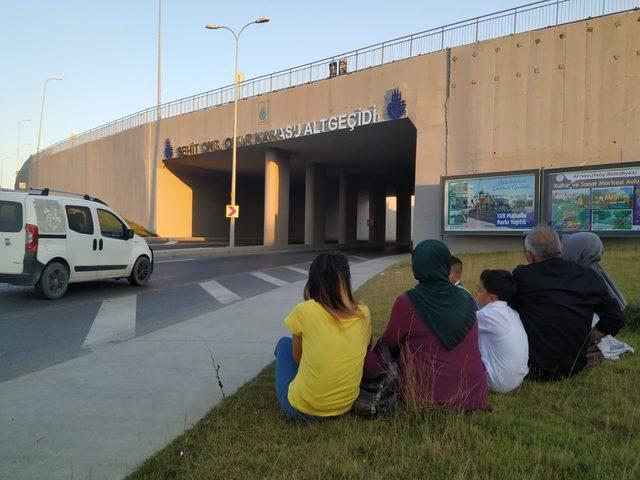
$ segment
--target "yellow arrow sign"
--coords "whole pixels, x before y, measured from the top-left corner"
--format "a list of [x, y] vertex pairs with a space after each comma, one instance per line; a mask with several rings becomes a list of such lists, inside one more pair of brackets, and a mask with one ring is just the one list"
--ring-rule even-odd
[[236, 220], [239, 216], [239, 206], [237, 205], [226, 205], [226, 217], [229, 218], [236, 218]]

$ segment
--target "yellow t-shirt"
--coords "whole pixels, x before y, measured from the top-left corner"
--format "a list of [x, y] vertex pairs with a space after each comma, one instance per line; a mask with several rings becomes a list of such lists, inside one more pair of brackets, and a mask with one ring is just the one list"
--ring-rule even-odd
[[289, 386], [288, 400], [295, 409], [307, 414], [317, 416], [335, 416], [348, 412], [358, 395], [362, 376], [365, 354], [371, 339], [371, 323], [369, 309], [363, 305], [359, 306], [362, 316], [338, 320], [333, 317], [319, 304], [312, 299], [297, 305], [285, 319], [285, 323], [291, 332], [302, 337], [302, 356], [297, 375]]

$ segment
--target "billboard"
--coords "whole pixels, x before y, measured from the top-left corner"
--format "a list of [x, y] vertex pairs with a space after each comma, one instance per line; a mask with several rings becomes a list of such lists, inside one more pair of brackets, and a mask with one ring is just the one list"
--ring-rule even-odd
[[640, 163], [619, 165], [614, 167], [610, 165], [548, 170], [544, 170], [544, 217], [556, 230], [567, 233], [585, 231], [608, 235], [619, 235], [640, 234]]
[[446, 177], [442, 177], [443, 205], [443, 234], [518, 234], [530, 229], [537, 223], [539, 194], [538, 183], [539, 174], [537, 170], [516, 172], [484, 174], [480, 175]]

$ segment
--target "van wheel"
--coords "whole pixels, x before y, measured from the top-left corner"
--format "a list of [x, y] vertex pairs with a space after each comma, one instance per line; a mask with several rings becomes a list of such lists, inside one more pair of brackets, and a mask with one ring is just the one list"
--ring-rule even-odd
[[151, 271], [151, 267], [150, 262], [148, 258], [144, 256], [140, 256], [136, 261], [134, 265], [130, 275], [128, 279], [129, 283], [133, 286], [142, 286], [147, 285], [150, 279]]
[[67, 290], [69, 281], [69, 272], [64, 264], [57, 262], [52, 262], [46, 266], [35, 286], [36, 291], [39, 296], [51, 300], [56, 300], [62, 298], [65, 294]]

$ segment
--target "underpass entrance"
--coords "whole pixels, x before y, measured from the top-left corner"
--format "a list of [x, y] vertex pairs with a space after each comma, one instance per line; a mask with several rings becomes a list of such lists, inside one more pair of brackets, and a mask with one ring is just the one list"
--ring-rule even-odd
[[[280, 245], [295, 244], [322, 245], [329, 242], [350, 245], [365, 242], [376, 246], [389, 241], [408, 246], [411, 241], [412, 198], [415, 180], [416, 129], [410, 119], [404, 118], [347, 129], [238, 147], [237, 172], [237, 203], [240, 207], [240, 215], [236, 223], [236, 244], [241, 245]], [[228, 241], [229, 221], [224, 217], [225, 205], [229, 204], [231, 175], [231, 149], [197, 153], [202, 149], [196, 147], [181, 151], [181, 155], [164, 161], [166, 167], [192, 190], [192, 235], [222, 242]]]

